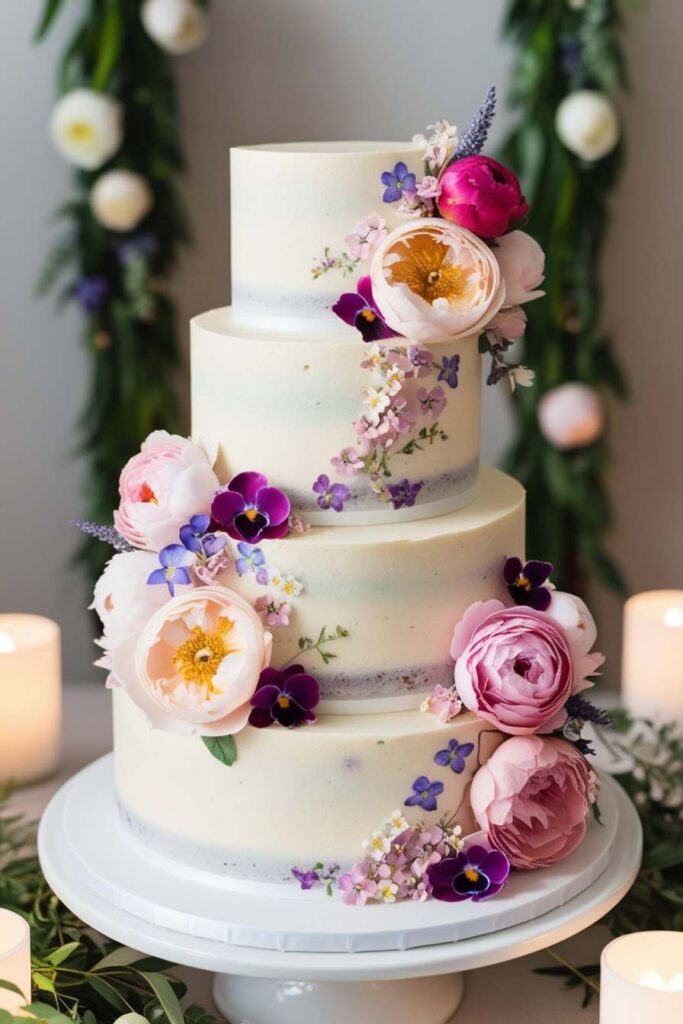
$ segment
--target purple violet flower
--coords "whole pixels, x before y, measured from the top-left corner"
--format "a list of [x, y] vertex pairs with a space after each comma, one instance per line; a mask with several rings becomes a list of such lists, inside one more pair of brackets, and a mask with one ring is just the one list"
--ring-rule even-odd
[[549, 562], [530, 560], [524, 563], [517, 557], [510, 557], [505, 562], [503, 572], [504, 581], [510, 594], [517, 605], [528, 606], [538, 611], [546, 611], [552, 601], [552, 591], [545, 585], [553, 570], [553, 565]]
[[444, 786], [442, 782], [438, 781], [431, 782], [426, 776], [420, 776], [413, 783], [413, 793], [405, 799], [404, 804], [407, 806], [418, 806], [427, 811], [433, 811], [437, 809], [437, 797], [444, 791]]
[[252, 710], [248, 722], [258, 728], [265, 728], [276, 722], [286, 727], [295, 727], [307, 723], [315, 722], [316, 718], [314, 711], [320, 700], [320, 688], [316, 678], [306, 673], [302, 665], [293, 665], [281, 670], [271, 667], [262, 670], [256, 690], [251, 699]]
[[351, 493], [348, 487], [339, 483], [331, 484], [329, 477], [325, 474], [320, 474], [311, 489], [318, 495], [317, 503], [320, 508], [326, 510], [331, 508], [337, 512], [343, 511], [344, 504], [350, 497]]
[[93, 314], [98, 313], [104, 305], [110, 293], [110, 284], [103, 275], [82, 276], [74, 286], [73, 292], [74, 296], [86, 313]]
[[375, 302], [373, 295], [370, 276], [364, 276], [359, 279], [356, 286], [358, 291], [344, 293], [332, 307], [332, 311], [344, 322], [358, 329], [362, 336], [364, 342], [371, 342], [395, 336], [395, 332], [391, 330], [385, 322], [380, 311]]
[[448, 743], [448, 748], [438, 751], [434, 758], [434, 762], [439, 765], [450, 767], [452, 771], [458, 774], [462, 773], [465, 767], [466, 763], [465, 759], [471, 754], [474, 749], [474, 743], [469, 743], [459, 744], [456, 739], [451, 739]]
[[225, 534], [208, 532], [211, 521], [210, 515], [202, 514], [191, 516], [189, 523], [182, 526], [179, 531], [179, 536], [182, 544], [189, 551], [203, 556], [208, 559], [219, 553], [225, 546]]
[[196, 557], [182, 544], [172, 544], [163, 548], [159, 554], [160, 568], [152, 571], [148, 578], [147, 583], [152, 585], [163, 584], [167, 585], [170, 595], [175, 596], [175, 585], [187, 585], [191, 583], [191, 579], [186, 567], [193, 565]]
[[381, 175], [381, 182], [385, 187], [383, 195], [383, 201], [387, 203], [393, 203], [403, 198], [404, 193], [416, 192], [416, 177], [414, 173], [409, 172], [405, 162], [399, 161], [394, 167], [393, 171], [384, 171]]
[[301, 890], [307, 891], [313, 888], [320, 880], [320, 876], [316, 870], [304, 870], [297, 867], [293, 867], [290, 872], [299, 883]]
[[284, 493], [275, 487], [269, 486], [267, 479], [263, 474], [248, 471], [238, 474], [228, 484], [217, 491], [211, 504], [211, 515], [214, 521], [226, 530], [233, 540], [256, 543], [263, 539], [277, 539], [285, 536], [289, 528], [290, 502]]
[[263, 584], [268, 583], [268, 573], [266, 567], [266, 561], [262, 549], [254, 546], [246, 542], [238, 542], [237, 549], [240, 555], [235, 562], [235, 567], [239, 576], [243, 576], [249, 572], [253, 572], [256, 576], [257, 582]]
[[442, 363], [438, 373], [437, 380], [439, 382], [444, 381], [452, 390], [458, 387], [458, 378], [460, 358], [457, 353], [450, 357], [442, 356]]
[[417, 482], [412, 484], [409, 480], [405, 479], [396, 484], [388, 484], [388, 490], [391, 496], [392, 504], [393, 508], [397, 510], [403, 507], [413, 507], [417, 496], [423, 486], [422, 482]]
[[430, 350], [420, 345], [413, 344], [408, 346], [406, 354], [408, 359], [414, 368], [417, 376], [422, 377], [430, 375], [432, 370], [433, 354]]
[[510, 866], [507, 856], [499, 850], [490, 850], [475, 844], [469, 850], [460, 852], [455, 857], [448, 857], [428, 867], [427, 876], [435, 899], [450, 902], [458, 902], [469, 899], [478, 902], [491, 897], [498, 893], [508, 878]]

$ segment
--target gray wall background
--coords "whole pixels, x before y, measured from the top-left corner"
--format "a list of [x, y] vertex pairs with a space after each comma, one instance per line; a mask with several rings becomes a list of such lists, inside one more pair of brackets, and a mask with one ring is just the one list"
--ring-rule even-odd
[[[192, 314], [226, 302], [229, 276], [227, 173], [229, 144], [300, 139], [408, 137], [439, 115], [464, 122], [493, 80], [505, 96], [510, 57], [498, 39], [503, 0], [431, 0], [428, 25], [411, 0], [213, 0], [210, 36], [202, 50], [178, 60], [182, 129], [190, 164], [183, 186], [197, 239], [179, 268], [175, 282], [183, 328]], [[72, 0], [53, 40], [37, 49], [30, 44], [39, 5], [35, 0], [4, 0], [0, 8], [0, 63], [5, 73], [0, 98], [0, 130], [4, 141], [0, 172], [0, 225], [4, 242], [0, 302], [0, 610], [30, 610], [50, 615], [63, 625], [66, 679], [95, 678], [86, 604], [90, 600], [79, 574], [67, 566], [75, 542], [67, 522], [81, 512], [79, 481], [82, 467], [74, 456], [74, 425], [87, 385], [87, 360], [79, 345], [79, 316], [73, 308], [58, 312], [32, 294], [37, 270], [53, 234], [50, 215], [68, 193], [70, 173], [46, 139], [45, 125], [52, 104], [55, 59], [78, 5]], [[683, 469], [680, 382], [683, 377], [680, 288], [676, 257], [683, 217], [679, 172], [683, 155], [683, 134], [674, 110], [681, 97], [681, 65], [675, 41], [683, 28], [683, 7], [678, 0], [658, 0], [631, 16], [628, 43], [636, 95], [623, 106], [632, 158], [616, 203], [614, 231], [606, 255], [607, 317], [633, 385], [633, 402], [613, 412], [610, 481], [618, 518], [611, 543], [637, 589], [683, 585]], [[511, 418], [502, 391], [485, 389], [484, 456], [494, 462], [504, 445]], [[598, 592], [604, 648], [617, 656], [620, 622], [620, 603]], [[505, 131], [506, 115], [500, 112], [493, 142]], [[424, 30], [433, 33], [430, 43], [417, 38]], [[618, 679], [615, 656], [610, 678]], [[186, 395], [187, 373], [180, 383]]]

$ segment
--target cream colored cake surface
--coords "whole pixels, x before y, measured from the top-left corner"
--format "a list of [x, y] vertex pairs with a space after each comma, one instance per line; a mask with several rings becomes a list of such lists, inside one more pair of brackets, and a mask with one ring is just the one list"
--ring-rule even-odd
[[[315, 724], [294, 730], [245, 728], [237, 737], [238, 757], [230, 769], [208, 755], [200, 737], [190, 738], [150, 729], [142, 713], [124, 693], [114, 692], [116, 790], [123, 812], [143, 842], [182, 862], [233, 876], [269, 881], [289, 880], [291, 866], [310, 867], [318, 859], [347, 867], [364, 857], [363, 843], [397, 809], [411, 822], [435, 823], [454, 814], [466, 834], [475, 829], [467, 796], [473, 774], [505, 738], [484, 721], [467, 713], [444, 725], [431, 714], [418, 711], [356, 716], [321, 716]], [[404, 805], [420, 775], [444, 785], [434, 812]], [[462, 772], [435, 763], [434, 756], [453, 740], [465, 747]]]

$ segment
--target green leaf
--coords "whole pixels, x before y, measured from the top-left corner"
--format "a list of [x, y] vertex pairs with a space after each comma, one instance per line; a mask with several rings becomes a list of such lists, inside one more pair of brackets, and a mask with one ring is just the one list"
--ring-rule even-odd
[[205, 736], [201, 737], [203, 742], [209, 751], [218, 761], [227, 766], [233, 766], [237, 757], [237, 750], [234, 737], [230, 735], [216, 737], [212, 736]]
[[42, 991], [46, 991], [53, 995], [55, 994], [55, 986], [54, 981], [38, 971], [32, 973], [32, 981], [34, 986]]
[[178, 999], [168, 979], [162, 974], [154, 972], [140, 972], [141, 976], [145, 978], [157, 997], [167, 1017], [170, 1024], [184, 1024], [184, 1016]]
[[81, 945], [79, 941], [75, 941], [61, 946], [48, 955], [47, 959], [47, 963], [56, 966], [67, 960], [75, 950], [79, 949]]
[[50, 29], [53, 22], [65, 0], [46, 0], [41, 19], [37, 28], [34, 34], [34, 41], [39, 42], [46, 36]]
[[88, 983], [93, 990], [104, 1000], [121, 1014], [129, 1013], [133, 1008], [126, 1001], [113, 985], [102, 977], [94, 976], [88, 977]]
[[108, 9], [102, 25], [98, 46], [98, 54], [97, 61], [92, 78], [92, 88], [97, 91], [105, 90], [113, 70], [120, 55], [122, 39], [122, 26], [119, 0], [109, 0]]
[[0, 978], [0, 989], [4, 989], [20, 996], [25, 999], [27, 995], [21, 991], [16, 984], [12, 982], [4, 980]]
[[145, 955], [126, 946], [119, 946], [106, 955], [91, 968], [92, 971], [100, 971], [109, 968], [129, 966], [138, 962], [144, 959]]
[[4, 1009], [0, 1009], [0, 1024], [15, 1024], [15, 1019], [10, 1012]]

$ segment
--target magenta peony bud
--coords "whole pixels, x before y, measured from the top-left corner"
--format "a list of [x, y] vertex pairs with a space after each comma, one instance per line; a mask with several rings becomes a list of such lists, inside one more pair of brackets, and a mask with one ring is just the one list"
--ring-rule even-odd
[[440, 178], [441, 194], [438, 200], [438, 206], [441, 216], [485, 239], [491, 239], [504, 235], [519, 225], [528, 212], [528, 205], [515, 175], [507, 168], [498, 162], [486, 156], [471, 156], [454, 162], [447, 167]]

